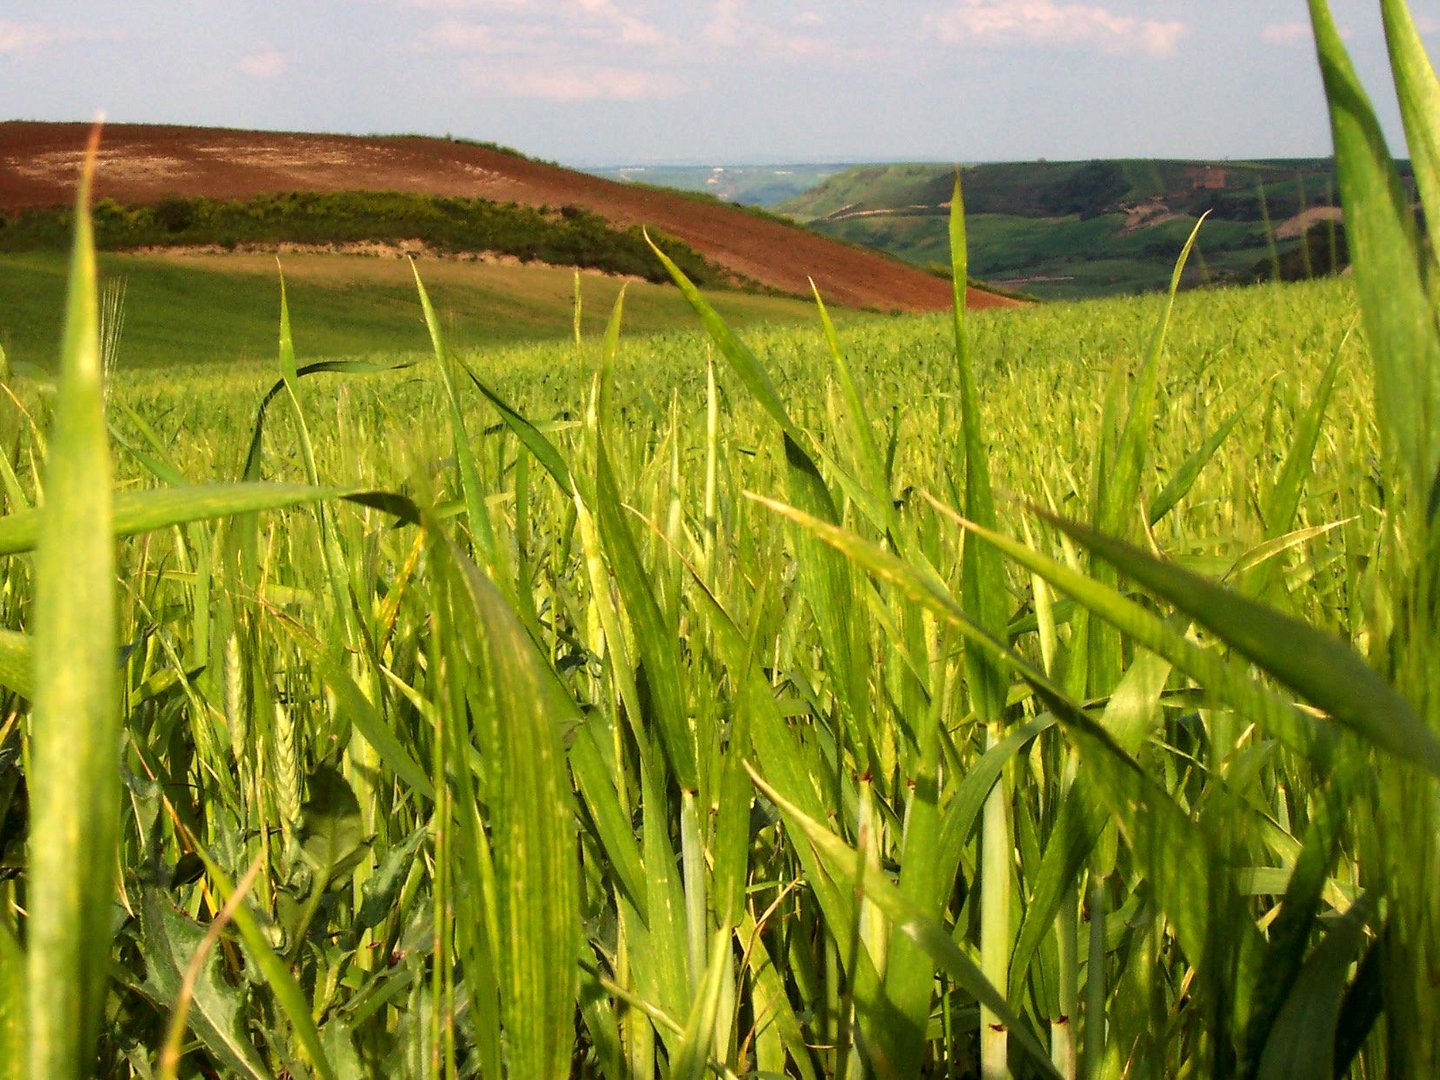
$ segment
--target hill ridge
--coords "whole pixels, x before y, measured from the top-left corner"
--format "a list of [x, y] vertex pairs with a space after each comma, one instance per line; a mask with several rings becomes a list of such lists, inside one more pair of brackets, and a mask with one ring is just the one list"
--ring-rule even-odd
[[[619, 230], [644, 225], [678, 238], [723, 270], [786, 294], [808, 295], [812, 279], [829, 302], [850, 307], [916, 311], [942, 310], [951, 304], [950, 283], [902, 261], [724, 205], [604, 179], [476, 142], [415, 135], [344, 135], [147, 124], [115, 124], [105, 127], [95, 196], [129, 204], [150, 204], [170, 196], [237, 199], [289, 191], [396, 191], [475, 198], [552, 208], [574, 205], [602, 216]], [[71, 197], [76, 165], [90, 125], [25, 121], [0, 122], [0, 213], [65, 204]], [[972, 307], [1003, 305], [1012, 301], [971, 289]]]

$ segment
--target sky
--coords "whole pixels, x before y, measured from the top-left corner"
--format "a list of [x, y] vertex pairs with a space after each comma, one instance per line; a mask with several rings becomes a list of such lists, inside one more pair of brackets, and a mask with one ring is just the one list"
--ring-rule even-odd
[[[328, 132], [445, 134], [500, 143], [566, 164], [851, 162], [892, 160], [975, 161], [1125, 157], [1238, 158], [1327, 155], [1331, 145], [1304, 0], [829, 0], [183, 0], [0, 0], [0, 119], [88, 120], [101, 110], [109, 120]], [[1389, 86], [1376, 0], [1332, 0], [1332, 9], [1394, 141], [1400, 129]], [[1432, 56], [1440, 52], [1440, 0], [1410, 0]]]

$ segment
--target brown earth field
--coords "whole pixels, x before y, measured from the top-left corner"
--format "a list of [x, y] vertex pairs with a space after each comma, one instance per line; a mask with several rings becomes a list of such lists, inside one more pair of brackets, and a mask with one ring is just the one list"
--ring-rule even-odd
[[[236, 199], [287, 191], [387, 190], [485, 199], [536, 206], [576, 205], [601, 215], [620, 228], [645, 225], [682, 239], [712, 262], [747, 280], [793, 295], [809, 295], [811, 278], [829, 303], [856, 308], [911, 311], [944, 310], [953, 302], [950, 283], [893, 259], [719, 203], [616, 182], [473, 144], [421, 136], [359, 136], [265, 132], [173, 126], [114, 124], [104, 128], [94, 194], [124, 203], [145, 204], [170, 196]], [[0, 122], [0, 213], [68, 204], [90, 129], [85, 123]], [[966, 303], [975, 308], [1013, 305], [1016, 301], [971, 288]]]

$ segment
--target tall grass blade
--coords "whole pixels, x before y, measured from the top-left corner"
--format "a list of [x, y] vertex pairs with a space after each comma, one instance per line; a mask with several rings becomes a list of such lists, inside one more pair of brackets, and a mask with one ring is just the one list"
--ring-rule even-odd
[[915, 942], [936, 966], [992, 1013], [1030, 1057], [1039, 1075], [1058, 1077], [1045, 1049], [975, 962], [960, 949], [940, 925], [918, 911], [884, 875], [867, 875], [857, 882], [857, 867], [862, 862], [853, 848], [786, 799], [751, 768], [751, 781], [779, 808], [817, 852], [824, 866], [839, 883], [851, 888], [863, 888], [865, 896], [879, 908], [891, 922], [896, 932]]
[[30, 636], [14, 631], [0, 630], [0, 685], [28, 699], [33, 697], [33, 640]]
[[481, 668], [480, 701], [484, 706], [475, 721], [482, 748], [491, 761], [491, 819], [499, 911], [498, 961], [502, 1014], [509, 1047], [508, 1073], [515, 1077], [566, 1075], [569, 1067], [578, 984], [579, 889], [574, 806], [560, 742], [559, 721], [573, 717], [574, 705], [561, 695], [522, 625], [500, 593], [451, 542], [446, 548], [460, 591], [473, 615]]
[[91, 137], [79, 187], [57, 399], [45, 473], [46, 500], [39, 521], [36, 561], [35, 646], [36, 670], [29, 783], [32, 809], [27, 897], [27, 990], [30, 1075], [58, 1080], [91, 1074], [110, 958], [110, 912], [120, 797], [115, 562], [110, 464], [104, 413], [93, 242], [89, 213], [90, 187], [98, 145], [98, 127]]
[[[1421, 273], [1421, 255], [1414, 220], [1372, 105], [1349, 59], [1348, 53], [1325, 0], [1308, 0], [1328, 103], [1346, 228], [1374, 371], [1377, 409], [1386, 444], [1401, 464], [1400, 473], [1411, 493], [1410, 506], [1420, 513], [1432, 496], [1440, 457], [1440, 333]], [[1413, 118], [1426, 114], [1433, 135], [1434, 113], [1425, 114], [1412, 94], [1408, 108]], [[1412, 150], [1418, 158], [1428, 153], [1423, 143]], [[1398, 30], [1398, 20], [1392, 10], [1389, 24]], [[1401, 85], [1410, 86], [1415, 79], [1406, 77]]]
[[25, 1080], [27, 1059], [25, 980], [26, 965], [24, 951], [9, 924], [0, 917], [0, 1080]]
[[1395, 85], [1414, 175], [1425, 213], [1425, 222], [1430, 243], [1429, 255], [1432, 268], [1440, 254], [1440, 122], [1440, 83], [1416, 24], [1406, 4], [1400, 0], [1381, 0], [1380, 6]]

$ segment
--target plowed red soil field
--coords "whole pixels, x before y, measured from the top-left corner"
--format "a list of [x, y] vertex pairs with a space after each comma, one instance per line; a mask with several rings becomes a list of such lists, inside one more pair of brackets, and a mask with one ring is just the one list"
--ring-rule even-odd
[[[236, 198], [286, 191], [391, 190], [468, 197], [555, 207], [571, 204], [599, 213], [618, 226], [646, 225], [680, 238], [716, 264], [753, 281], [791, 294], [808, 295], [812, 277], [829, 303], [882, 310], [928, 311], [945, 309], [952, 302], [949, 283], [896, 260], [717, 203], [616, 182], [467, 143], [415, 136], [373, 137], [266, 132], [151, 125], [110, 125], [104, 130], [95, 194], [127, 203], [148, 203], [169, 196]], [[88, 124], [0, 122], [0, 212], [48, 207], [69, 203], [89, 128]], [[973, 307], [1008, 306], [1015, 302], [972, 288], [967, 302]]]

